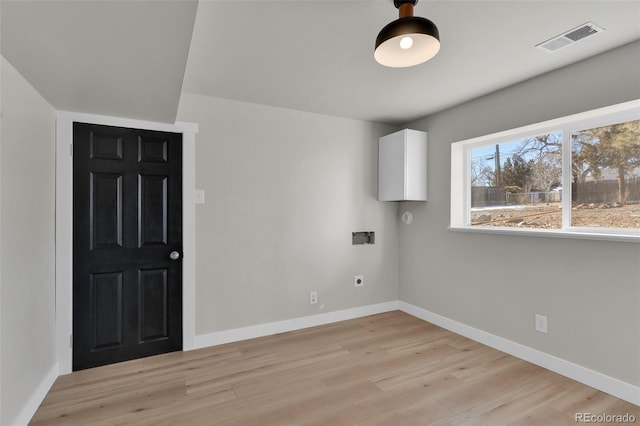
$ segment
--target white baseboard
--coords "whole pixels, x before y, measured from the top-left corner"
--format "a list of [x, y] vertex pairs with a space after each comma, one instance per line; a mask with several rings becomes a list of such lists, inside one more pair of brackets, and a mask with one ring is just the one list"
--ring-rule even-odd
[[636, 386], [546, 353], [489, 333], [404, 302], [398, 302], [399, 309], [411, 315], [496, 349], [532, 363], [607, 393], [636, 405], [640, 405], [640, 387]]
[[383, 303], [359, 307], [287, 320], [239, 328], [202, 335], [196, 335], [194, 339], [194, 349], [202, 348], [260, 337], [317, 326], [366, 316], [381, 313], [393, 311], [399, 309], [399, 301], [392, 301]]
[[58, 376], [58, 364], [56, 363], [41, 381], [29, 399], [24, 405], [15, 419], [10, 424], [14, 426], [24, 426], [28, 424], [54, 383]]

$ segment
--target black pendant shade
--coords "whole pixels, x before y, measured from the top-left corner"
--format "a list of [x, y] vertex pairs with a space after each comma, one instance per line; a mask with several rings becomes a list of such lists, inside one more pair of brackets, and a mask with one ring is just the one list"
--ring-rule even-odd
[[428, 19], [413, 16], [413, 7], [418, 0], [411, 1], [394, 1], [395, 5], [400, 9], [400, 18], [386, 25], [377, 36], [374, 56], [377, 62], [388, 67], [410, 67], [424, 62], [434, 57], [440, 49], [439, 32], [435, 24]]

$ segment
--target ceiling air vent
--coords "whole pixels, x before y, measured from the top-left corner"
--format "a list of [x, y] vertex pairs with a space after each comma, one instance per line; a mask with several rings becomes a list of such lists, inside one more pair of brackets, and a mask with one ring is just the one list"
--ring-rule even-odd
[[535, 46], [536, 47], [547, 52], [554, 52], [569, 45], [593, 35], [604, 31], [604, 29], [591, 22], [587, 22], [562, 34], [545, 41]]

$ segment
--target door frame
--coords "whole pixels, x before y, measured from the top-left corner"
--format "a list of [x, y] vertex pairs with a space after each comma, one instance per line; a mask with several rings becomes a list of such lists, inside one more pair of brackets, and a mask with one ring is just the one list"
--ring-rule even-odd
[[73, 122], [81, 122], [102, 125], [133, 128], [156, 131], [181, 133], [183, 148], [182, 180], [183, 240], [182, 280], [183, 298], [183, 351], [194, 349], [195, 325], [195, 257], [196, 253], [195, 238], [195, 135], [198, 131], [198, 123], [177, 122], [173, 124], [161, 123], [105, 116], [61, 111], [56, 112], [56, 194], [55, 201], [56, 253], [55, 302], [57, 357], [59, 375], [72, 373], [72, 348], [73, 302], [73, 161], [72, 157], [73, 131]]

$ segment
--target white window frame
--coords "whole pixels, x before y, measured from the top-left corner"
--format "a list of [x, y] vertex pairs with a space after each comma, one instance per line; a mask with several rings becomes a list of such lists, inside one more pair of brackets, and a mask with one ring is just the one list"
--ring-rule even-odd
[[[451, 147], [451, 195], [450, 230], [456, 231], [557, 237], [640, 242], [640, 229], [581, 227], [571, 226], [571, 204], [572, 200], [571, 149], [571, 134], [579, 130], [595, 128], [617, 123], [640, 119], [640, 98], [632, 101], [513, 129], [453, 143]], [[562, 206], [562, 229], [547, 229], [500, 227], [485, 227], [471, 226], [470, 216], [471, 198], [471, 150], [478, 147], [507, 142], [552, 132], [562, 132], [562, 185], [563, 189]]]

